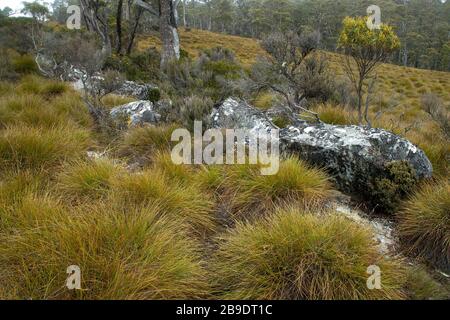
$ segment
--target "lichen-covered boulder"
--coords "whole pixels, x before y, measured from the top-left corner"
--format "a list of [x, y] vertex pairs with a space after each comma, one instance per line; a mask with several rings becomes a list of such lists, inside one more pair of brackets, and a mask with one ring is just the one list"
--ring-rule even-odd
[[216, 106], [214, 108], [210, 117], [211, 121], [210, 122], [213, 128], [240, 129], [247, 129], [253, 132], [257, 133], [260, 131], [265, 133], [269, 133], [276, 128], [261, 110], [254, 107], [243, 101], [229, 97], [228, 99]]
[[[327, 169], [335, 180], [338, 187], [343, 191], [355, 193], [363, 193], [367, 191], [370, 185], [376, 178], [386, 176], [388, 165], [394, 161], [403, 161], [409, 163], [419, 179], [431, 177], [432, 173], [432, 166], [424, 152], [408, 141], [396, 135], [385, 130], [355, 126], [338, 126], [319, 123], [313, 124], [298, 120], [295, 126], [280, 130], [280, 145], [281, 151], [298, 155], [309, 162]], [[238, 99], [230, 98], [215, 107], [211, 115], [212, 127], [234, 129], [241, 128], [256, 131], [263, 130], [267, 132], [276, 128], [268, 119], [263, 112]]]
[[115, 119], [122, 119], [125, 117], [130, 126], [136, 126], [144, 124], [155, 124], [159, 122], [161, 118], [160, 114], [156, 112], [153, 103], [149, 101], [135, 101], [130, 103], [113, 108], [110, 113], [111, 117]]
[[395, 161], [405, 161], [414, 169], [418, 178], [427, 178], [432, 176], [432, 165], [422, 150], [418, 148], [407, 140], [385, 130], [358, 126], [339, 126], [324, 124], [305, 124], [280, 130], [280, 144], [284, 151], [296, 154], [314, 164], [325, 167], [328, 171], [332, 173], [340, 189], [345, 191], [362, 193], [366, 191], [368, 184], [373, 182], [378, 177], [383, 177], [386, 173], [387, 165]]

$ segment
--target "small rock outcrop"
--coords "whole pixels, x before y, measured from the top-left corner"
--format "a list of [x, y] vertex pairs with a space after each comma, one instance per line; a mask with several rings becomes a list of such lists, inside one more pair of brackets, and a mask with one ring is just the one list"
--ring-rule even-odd
[[159, 122], [161, 118], [160, 114], [155, 111], [154, 104], [149, 101], [144, 101], [142, 100], [133, 102], [113, 108], [110, 113], [111, 117], [115, 119], [123, 119], [123, 117], [127, 117], [126, 122], [131, 126], [136, 126], [144, 124], [155, 124]]
[[265, 114], [260, 110], [243, 101], [238, 100], [233, 98], [229, 98], [214, 108], [211, 115], [211, 124], [213, 128], [240, 129], [247, 129], [258, 134], [258, 132], [270, 133], [272, 129], [276, 129], [276, 128]]
[[[424, 152], [407, 140], [385, 130], [358, 126], [338, 126], [319, 123], [313, 124], [298, 120], [296, 125], [280, 130], [280, 147], [282, 151], [298, 155], [309, 162], [326, 169], [334, 178], [339, 189], [346, 192], [359, 193], [367, 189], [368, 185], [378, 177], [386, 175], [386, 165], [394, 161], [404, 161], [410, 164], [418, 178], [427, 178], [432, 176], [432, 166]], [[269, 132], [276, 127], [272, 124], [263, 112], [238, 99], [230, 98], [215, 107], [211, 115], [212, 125], [217, 128], [243, 128], [257, 131], [262, 130]]]
[[115, 93], [120, 95], [127, 96], [131, 96], [136, 98], [140, 100], [148, 100], [149, 95], [151, 91], [152, 90], [156, 90], [159, 88], [151, 84], [141, 84], [131, 81], [125, 81], [119, 89], [115, 91]]
[[[93, 76], [89, 78], [81, 71], [75, 68], [71, 68], [67, 76], [68, 80], [72, 82], [72, 86], [77, 90], [82, 90], [85, 86], [89, 89], [93, 89], [97, 90], [102, 91], [102, 84], [105, 80], [101, 73], [97, 73]], [[132, 81], [124, 81], [119, 88], [111, 92], [118, 95], [133, 97], [140, 100], [149, 100], [150, 94], [153, 90], [158, 90], [158, 87], [152, 84], [142, 84]]]

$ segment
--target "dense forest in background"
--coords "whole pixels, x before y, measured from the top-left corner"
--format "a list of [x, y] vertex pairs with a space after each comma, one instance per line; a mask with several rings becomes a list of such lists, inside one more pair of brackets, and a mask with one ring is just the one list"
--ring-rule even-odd
[[251, 37], [259, 38], [265, 34], [275, 31], [292, 30], [308, 27], [321, 31], [322, 37], [322, 47], [327, 50], [335, 51], [339, 31], [342, 27], [342, 21], [345, 16], [362, 16], [366, 14], [367, 7], [372, 4], [380, 5], [383, 23], [388, 23], [393, 26], [401, 41], [402, 46], [397, 55], [393, 57], [393, 63], [408, 66], [440, 70], [450, 70], [450, 2], [442, 3], [438, 0], [364, 0], [358, 1], [348, 0], [208, 0], [206, 1], [186, 1], [186, 22], [190, 27]]
[[[337, 38], [342, 27], [343, 18], [347, 16], [365, 16], [368, 5], [375, 4], [381, 8], [381, 21], [392, 25], [401, 41], [401, 49], [392, 57], [390, 62], [400, 65], [429, 69], [446, 71], [450, 70], [450, 2], [443, 3], [439, 0], [264, 0], [179, 0], [175, 2], [178, 25], [186, 27], [254, 38], [261, 38], [272, 32], [291, 30], [300, 31], [306, 28], [317, 30], [322, 34], [321, 49], [336, 51]], [[134, 0], [115, 0], [108, 4], [111, 14], [109, 21], [111, 31], [117, 29], [117, 23], [123, 24], [124, 34], [134, 30], [138, 33], [155, 31], [159, 28], [157, 17], [138, 6], [133, 5]], [[66, 7], [71, 4], [78, 4], [79, 0], [58, 0], [53, 3], [53, 18], [64, 24], [68, 16]], [[127, 18], [117, 21], [113, 16], [120, 11]], [[155, 0], [146, 0], [145, 2], [157, 7]]]

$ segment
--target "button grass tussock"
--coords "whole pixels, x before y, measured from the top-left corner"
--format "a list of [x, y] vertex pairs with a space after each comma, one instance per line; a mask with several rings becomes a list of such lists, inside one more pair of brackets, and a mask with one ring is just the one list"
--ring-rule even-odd
[[[342, 217], [332, 214], [321, 217], [298, 209], [290, 208], [281, 210], [277, 210], [275, 214], [251, 224], [239, 222], [233, 229], [223, 235], [219, 241], [219, 247], [213, 259], [212, 266], [216, 294], [223, 299], [254, 299], [258, 300], [279, 299], [396, 299], [405, 298], [402, 289], [404, 278], [404, 271], [401, 261], [394, 258], [384, 258], [373, 243], [370, 231]], [[366, 284], [367, 277], [366, 268], [371, 265], [376, 265], [381, 268], [383, 276], [382, 290], [369, 290]]]

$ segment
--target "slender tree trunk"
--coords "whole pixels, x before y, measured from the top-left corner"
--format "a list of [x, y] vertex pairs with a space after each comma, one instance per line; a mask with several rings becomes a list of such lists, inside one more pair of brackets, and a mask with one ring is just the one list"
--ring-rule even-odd
[[164, 68], [170, 60], [178, 60], [180, 57], [180, 45], [175, 16], [174, 5], [173, 0], [159, 0], [160, 10], [160, 29], [162, 44], [161, 63], [161, 67]]
[[122, 18], [123, 4], [123, 0], [118, 0], [118, 4], [116, 18], [116, 24], [117, 42], [117, 46], [116, 50], [117, 54], [121, 54], [122, 48]]
[[362, 123], [363, 118], [362, 117], [362, 99], [363, 101], [362, 93], [363, 81], [361, 78], [358, 85], [357, 96], [358, 94], [358, 124], [361, 125]]
[[80, 0], [80, 4], [82, 8], [82, 12], [85, 20], [88, 26], [88, 30], [95, 31], [100, 37], [102, 41], [102, 53], [104, 57], [109, 57], [112, 51], [111, 42], [108, 23], [109, 11], [106, 7], [101, 8], [99, 3], [95, 2], [92, 0]]
[[131, 52], [134, 42], [135, 37], [139, 24], [141, 16], [142, 16], [143, 10], [142, 8], [137, 8], [138, 11], [137, 11], [134, 24], [133, 27], [130, 37], [130, 39], [127, 48], [127, 54], [128, 56]]
[[183, 25], [186, 29], [188, 27], [186, 17], [186, 0], [183, 0]]

